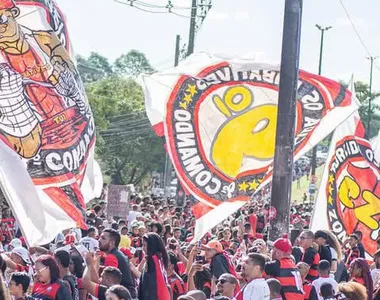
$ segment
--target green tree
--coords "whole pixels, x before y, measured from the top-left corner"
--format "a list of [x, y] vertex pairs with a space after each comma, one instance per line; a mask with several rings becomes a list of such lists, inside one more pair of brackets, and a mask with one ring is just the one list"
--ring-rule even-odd
[[112, 67], [107, 58], [95, 52], [91, 52], [90, 56], [87, 59], [79, 55], [76, 57], [78, 69], [84, 83], [91, 83], [114, 75]]
[[[371, 110], [369, 112], [369, 100], [370, 98], [369, 85], [358, 80], [355, 84], [355, 88], [356, 96], [360, 102], [359, 113], [360, 117], [366, 129], [367, 127], [370, 114], [371, 116], [371, 122], [370, 139], [378, 134], [380, 127], [380, 117], [379, 113], [380, 105], [376, 104], [376, 100], [380, 97], [380, 93], [372, 92]], [[343, 82], [343, 83], [347, 88], [347, 84]]]
[[[86, 85], [87, 93], [94, 116], [98, 137], [96, 149], [97, 159], [99, 158], [103, 173], [108, 177], [113, 184], [133, 184], [137, 185], [145, 179], [153, 171], [162, 171], [164, 166], [165, 152], [162, 140], [155, 135], [153, 131], [144, 109], [144, 97], [142, 89], [133, 78], [125, 77], [125, 73], [111, 72], [103, 72], [97, 81], [91, 78], [90, 84]], [[99, 55], [94, 53], [93, 57], [102, 57]], [[134, 70], [139, 69], [132, 66]]]
[[148, 60], [144, 54], [136, 50], [132, 50], [125, 54], [124, 54], [115, 61], [114, 65], [114, 69], [116, 73], [120, 75], [136, 77], [142, 73], [150, 73], [154, 71]]

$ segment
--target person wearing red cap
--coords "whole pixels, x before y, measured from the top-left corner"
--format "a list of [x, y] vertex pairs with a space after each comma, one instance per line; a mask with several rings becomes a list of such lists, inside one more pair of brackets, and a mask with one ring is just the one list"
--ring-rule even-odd
[[292, 245], [289, 239], [284, 238], [280, 238], [275, 241], [273, 246], [272, 257], [273, 261], [266, 263], [265, 268], [265, 274], [269, 277], [276, 278], [281, 283], [282, 289], [282, 295], [285, 300], [304, 300], [304, 295], [302, 285], [302, 278], [293, 261], [290, 257], [292, 250]]

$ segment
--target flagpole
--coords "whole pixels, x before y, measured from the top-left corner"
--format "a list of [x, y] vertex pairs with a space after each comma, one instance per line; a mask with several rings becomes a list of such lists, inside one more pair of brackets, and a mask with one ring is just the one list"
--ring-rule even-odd
[[303, 0], [285, 0], [285, 7], [281, 63], [279, 93], [277, 122], [275, 154], [272, 185], [271, 200], [271, 204], [277, 211], [276, 217], [271, 223], [269, 237], [272, 241], [280, 237], [285, 233], [289, 233], [290, 210], [291, 198], [291, 191], [293, 175], [293, 164], [294, 142], [295, 131], [296, 109], [297, 89], [299, 66], [300, 42]]

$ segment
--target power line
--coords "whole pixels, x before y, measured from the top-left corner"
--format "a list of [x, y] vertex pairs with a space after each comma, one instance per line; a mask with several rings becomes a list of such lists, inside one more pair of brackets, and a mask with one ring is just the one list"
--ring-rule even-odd
[[343, 2], [343, 0], [340, 0], [340, 2], [346, 14], [346, 15], [350, 22], [359, 40], [369, 56], [372, 56], [364, 42], [360, 35], [358, 30], [355, 25], [348, 11]]
[[[134, 0], [112, 0], [115, 2], [120, 4], [129, 6], [148, 13], [159, 14], [171, 14], [184, 18], [190, 19], [192, 17], [173, 11], [176, 10], [191, 9], [191, 7], [177, 7], [171, 4], [169, 4], [165, 6], [154, 5], [140, 1]], [[171, 3], [171, 1], [167, 2]]]
[[[369, 57], [373, 57], [370, 52], [364, 41], [361, 36], [350, 15], [347, 9], [344, 4], [343, 0], [340, 0], [341, 5], [345, 12], [347, 17], [351, 24], [355, 32], [355, 33], [359, 40], [366, 52]], [[375, 67], [380, 71], [380, 67], [378, 66], [376, 62], [374, 62]]]

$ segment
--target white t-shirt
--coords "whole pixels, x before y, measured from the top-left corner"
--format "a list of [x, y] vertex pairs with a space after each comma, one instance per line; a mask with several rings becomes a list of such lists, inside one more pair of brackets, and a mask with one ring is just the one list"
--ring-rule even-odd
[[373, 284], [375, 288], [376, 287], [380, 284], [380, 269], [374, 269], [372, 270], [371, 271], [371, 276], [373, 280]]
[[131, 223], [135, 220], [136, 220], [137, 215], [142, 213], [138, 212], [139, 211], [129, 211], [127, 218], [127, 219], [129, 230], [131, 229]]
[[328, 283], [332, 285], [334, 292], [335, 295], [338, 291], [338, 284], [333, 277], [329, 276], [331, 277], [320, 277], [312, 282], [312, 285], [315, 287], [318, 297], [319, 300], [323, 300], [323, 298], [320, 294], [320, 288], [323, 283]]
[[88, 251], [93, 252], [97, 250], [95, 249], [99, 249], [99, 243], [96, 239], [87, 236], [87, 237], [82, 238], [79, 243], [83, 245]]
[[338, 256], [336, 250], [330, 246], [329, 247], [331, 255], [331, 259], [333, 262], [333, 260], [337, 261]]
[[248, 283], [244, 289], [243, 294], [243, 300], [254, 300], [258, 299], [263, 300], [269, 300], [270, 298], [270, 290], [268, 285], [264, 278], [257, 278], [259, 279], [255, 279]]

